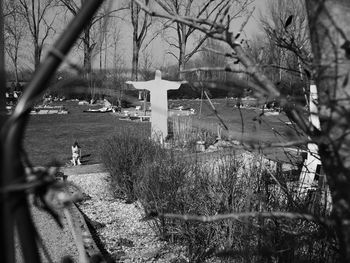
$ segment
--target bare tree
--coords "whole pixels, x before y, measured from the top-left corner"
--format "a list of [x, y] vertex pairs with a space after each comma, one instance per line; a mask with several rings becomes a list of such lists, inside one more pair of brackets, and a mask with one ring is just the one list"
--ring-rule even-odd
[[266, 13], [261, 15], [261, 19], [260, 19], [264, 31], [270, 44], [268, 47], [273, 48], [274, 56], [278, 59], [274, 65], [277, 69], [279, 66], [279, 78], [281, 81], [283, 69], [290, 61], [294, 60], [297, 67], [292, 70], [299, 70], [301, 75], [305, 73], [303, 70], [310, 71], [311, 55], [310, 37], [309, 34], [307, 20], [307, 15], [304, 3], [299, 0], [288, 1], [284, 0], [281, 1], [268, 1], [267, 4]]
[[125, 67], [125, 64], [122, 56], [120, 52], [119, 51], [118, 47], [120, 43], [121, 37], [120, 31], [116, 25], [111, 35], [111, 46], [113, 51], [112, 62], [112, 69], [110, 69], [110, 72], [111, 82], [113, 86], [113, 95], [116, 97], [118, 106], [121, 106], [121, 102], [124, 94], [123, 93], [123, 88], [125, 87], [125, 83], [127, 79], [127, 76], [124, 71]]
[[[138, 78], [139, 56], [140, 50], [143, 43], [147, 35], [149, 29], [151, 25], [151, 21], [150, 16], [146, 13], [133, 1], [131, 1], [129, 6], [130, 10], [131, 18], [131, 22], [133, 30], [132, 33], [133, 37], [132, 66], [132, 73], [131, 80], [137, 80]], [[148, 4], [148, 1], [145, 2]]]
[[[232, 13], [230, 15], [229, 21], [224, 21], [229, 23], [234, 19], [242, 15], [243, 11], [246, 11], [249, 1], [229, 1], [223, 0], [217, 1], [205, 0], [207, 1], [184, 0], [176, 0], [158, 1], [156, 1], [162, 9], [173, 16], [188, 17], [192, 17], [198, 20], [203, 20], [212, 19], [214, 22], [220, 19], [221, 14], [227, 12], [228, 8], [229, 7], [234, 4], [236, 8], [232, 9]], [[165, 27], [171, 31], [172, 31], [170, 37], [166, 37], [165, 40], [169, 45], [179, 52], [177, 54], [172, 51], [167, 52], [177, 60], [179, 72], [180, 72], [184, 69], [186, 64], [194, 54], [200, 51], [201, 46], [204, 44], [209, 35], [201, 33], [198, 29], [176, 21], [170, 20]], [[191, 40], [194, 44], [190, 45]], [[171, 36], [176, 34], [176, 37]], [[195, 36], [198, 39], [195, 41]]]
[[[95, 15], [95, 16], [91, 21], [88, 26], [85, 27], [81, 39], [83, 46], [83, 54], [84, 52], [83, 60], [83, 64], [84, 72], [88, 74], [92, 73], [91, 72], [91, 58], [92, 52], [96, 44], [92, 41], [91, 40], [91, 30], [93, 25], [101, 19], [97, 19], [97, 15]], [[78, 12], [80, 8], [81, 4], [82, 6], [86, 0], [79, 0], [81, 1], [76, 0], [70, 1], [72, 0], [59, 0], [64, 7], [73, 15], [75, 16]]]
[[[104, 34], [107, 34], [106, 27], [108, 19], [121, 10], [125, 9], [125, 7], [115, 8], [111, 8], [105, 4], [101, 10], [94, 15], [87, 27], [85, 27], [84, 31], [80, 39], [83, 45], [83, 63], [84, 71], [89, 74], [91, 71], [92, 55], [95, 48], [97, 44], [101, 45], [103, 44]], [[78, 12], [80, 8], [86, 0], [58, 0], [70, 13], [71, 15], [75, 16]], [[100, 26], [100, 28], [103, 28], [102, 32], [98, 32], [101, 34], [96, 34], [97, 38], [92, 35], [92, 30], [95, 25]], [[96, 43], [99, 41], [101, 43]]]
[[[80, 42], [78, 43], [78, 47], [83, 46], [83, 70], [85, 79], [86, 79], [92, 101], [97, 94], [103, 95], [102, 85], [106, 80], [107, 71], [102, 70], [103, 64], [106, 68], [107, 64], [108, 40], [108, 35], [110, 35], [110, 27], [108, 27], [109, 20], [115, 16], [117, 12], [128, 8], [123, 5], [118, 5], [115, 9], [114, 1], [106, 1], [102, 6], [102, 7], [91, 19], [80, 37]], [[87, 0], [58, 0], [59, 4], [67, 10], [70, 14], [75, 16]], [[95, 55], [99, 55], [99, 62], [100, 68], [99, 72], [93, 72], [92, 63]], [[103, 51], [105, 56], [103, 57]], [[104, 58], [104, 64], [102, 63]]]
[[[214, 40], [215, 39], [207, 38], [202, 48], [203, 50], [199, 55], [198, 59], [195, 60], [194, 63], [197, 67], [219, 67], [227, 64], [228, 63], [227, 59], [223, 56], [219, 56], [215, 53], [211, 51], [215, 50], [217, 52], [225, 52], [225, 47], [223, 47], [222, 43]], [[218, 71], [213, 71], [211, 72], [202, 72], [205, 74], [202, 74], [201, 79], [202, 81], [209, 80], [225, 80], [226, 78], [226, 72]]]
[[19, 68], [18, 61], [20, 53], [20, 44], [22, 43], [25, 36], [25, 31], [23, 27], [23, 18], [20, 14], [20, 7], [18, 3], [14, 2], [7, 1], [5, 2], [4, 11], [8, 14], [5, 18], [4, 31], [5, 29], [5, 39], [6, 43], [5, 46], [5, 50], [13, 65], [15, 73], [15, 80], [17, 84], [19, 82], [18, 73]]
[[[260, 65], [262, 72], [272, 80], [283, 95], [289, 95], [291, 100], [297, 101], [301, 105], [305, 105], [305, 99], [308, 92], [310, 83], [305, 72], [305, 67], [307, 68], [293, 52], [277, 46], [275, 42], [272, 40], [264, 33], [252, 37], [245, 45], [245, 50], [255, 62]], [[249, 79], [253, 80], [249, 75], [245, 75]]]
[[57, 14], [53, 13], [49, 14], [49, 10], [54, 6], [55, 2], [54, 0], [18, 0], [18, 4], [21, 8], [20, 12], [26, 22], [27, 27], [31, 36], [33, 46], [34, 68], [36, 69], [40, 63], [42, 52], [46, 41], [50, 35], [50, 33], [55, 31], [53, 27], [54, 22], [56, 18]]
[[140, 71], [143, 80], [149, 80], [153, 78], [154, 78], [154, 61], [151, 52], [147, 50], [143, 50], [142, 53], [140, 67]]
[[[334, 226], [339, 242], [339, 251], [342, 262], [350, 262], [350, 227], [348, 223], [350, 219], [350, 157], [349, 153], [350, 147], [350, 127], [349, 122], [350, 108], [349, 100], [350, 84], [349, 80], [350, 68], [350, 42], [349, 38], [350, 32], [350, 18], [349, 14], [350, 8], [350, 2], [343, 0], [329, 1], [307, 0], [306, 5], [312, 51], [312, 56], [299, 57], [300, 59], [309, 58], [311, 62], [309, 74], [311, 79], [315, 81], [319, 90], [318, 94], [319, 100], [317, 104], [320, 111], [321, 130], [314, 127], [297, 107], [290, 105], [288, 100], [283, 97], [272, 81], [264, 74], [261, 69], [245, 51], [241, 44], [237, 33], [231, 31], [227, 24], [209, 20], [204, 21], [193, 17], [181, 17], [170, 13], [158, 12], [154, 10], [150, 10], [143, 6], [150, 14], [174, 20], [199, 30], [212, 37], [225, 42], [232, 48], [232, 52], [225, 54], [238, 60], [245, 68], [246, 74], [251, 75], [257, 85], [254, 86], [256, 96], [266, 96], [270, 98], [279, 98], [287, 113], [295, 122], [319, 147], [319, 153], [329, 186], [331, 191], [333, 207], [331, 217], [320, 219], [328, 225]], [[300, 45], [287, 41], [289, 49], [297, 54], [307, 52], [300, 49]], [[284, 30], [288, 29], [292, 19], [288, 17], [284, 24]], [[285, 40], [292, 41], [293, 37]], [[223, 17], [222, 21], [227, 20]]]
[[224, 65], [227, 62], [225, 57], [221, 56], [219, 56], [211, 51], [215, 50], [219, 52], [225, 52], [225, 48], [222, 44], [222, 43], [215, 40], [209, 37], [203, 45], [203, 53], [202, 51], [199, 57], [203, 66], [211, 66], [215, 67]]

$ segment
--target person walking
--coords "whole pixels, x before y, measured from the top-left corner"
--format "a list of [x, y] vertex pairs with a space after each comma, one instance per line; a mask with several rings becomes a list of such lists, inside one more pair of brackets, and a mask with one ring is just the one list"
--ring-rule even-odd
[[79, 165], [81, 165], [81, 160], [80, 162], [81, 154], [81, 148], [78, 143], [79, 142], [75, 141], [71, 148], [72, 148], [72, 162], [74, 166]]

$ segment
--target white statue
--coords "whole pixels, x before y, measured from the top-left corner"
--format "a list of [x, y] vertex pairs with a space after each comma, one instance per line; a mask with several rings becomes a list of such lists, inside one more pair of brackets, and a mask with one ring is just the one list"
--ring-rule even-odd
[[156, 71], [154, 80], [146, 81], [127, 81], [126, 84], [131, 84], [137, 89], [141, 90], [145, 89], [150, 91], [151, 113], [151, 117], [152, 137], [158, 141], [163, 142], [166, 137], [167, 137], [168, 133], [167, 119], [168, 117], [168, 108], [167, 91], [170, 90], [179, 89], [179, 88], [183, 82], [176, 82], [164, 80], [161, 79], [161, 71], [157, 70]]

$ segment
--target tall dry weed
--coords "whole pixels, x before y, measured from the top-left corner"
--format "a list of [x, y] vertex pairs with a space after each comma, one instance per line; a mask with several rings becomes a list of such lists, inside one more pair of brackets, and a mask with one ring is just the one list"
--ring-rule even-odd
[[[212, 156], [210, 160], [183, 159], [171, 154], [160, 160], [154, 159], [152, 163], [146, 164], [143, 173], [137, 193], [139, 199], [146, 209], [146, 213], [153, 210], [158, 214], [169, 213], [182, 215], [187, 214], [201, 216], [209, 216], [223, 214], [250, 212], [257, 215], [240, 220], [224, 220], [216, 222], [205, 223], [160, 217], [152, 219], [153, 225], [162, 238], [174, 242], [185, 245], [189, 262], [203, 262], [209, 259], [224, 262], [276, 262], [335, 262], [337, 258], [336, 243], [332, 230], [320, 224], [301, 219], [281, 218], [267, 218], [259, 217], [259, 213], [270, 211], [301, 212], [302, 207], [293, 200], [289, 200], [285, 189], [280, 188], [288, 183], [282, 181], [283, 177], [277, 174], [278, 170], [267, 169], [265, 161], [261, 156], [247, 153], [238, 155], [233, 153], [223, 156]], [[271, 176], [280, 179], [280, 185], [271, 180]]]
[[111, 189], [115, 196], [120, 198], [121, 197], [130, 202], [136, 200], [134, 188], [137, 181], [137, 172], [143, 162], [147, 160], [151, 161], [157, 153], [164, 151], [160, 146], [150, 139], [148, 134], [142, 130], [140, 130], [129, 128], [124, 128], [118, 133], [107, 139], [100, 148], [100, 154], [103, 162], [111, 175], [112, 181]]

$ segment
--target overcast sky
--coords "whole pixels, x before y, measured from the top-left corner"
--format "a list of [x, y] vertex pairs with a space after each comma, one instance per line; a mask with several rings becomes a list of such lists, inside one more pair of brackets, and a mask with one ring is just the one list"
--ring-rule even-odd
[[[154, 66], [164, 66], [176, 63], [175, 59], [170, 55], [166, 53], [169, 47], [165, 42], [160, 39], [157, 39], [151, 43], [147, 50], [151, 53], [154, 58]], [[259, 22], [260, 13], [264, 13], [267, 0], [256, 0], [252, 3], [251, 8], [256, 7], [252, 16], [249, 20], [245, 28], [244, 27], [244, 32], [243, 37], [248, 39], [252, 37], [252, 36], [261, 32], [261, 28]], [[123, 37], [123, 43], [121, 43], [125, 50], [125, 54], [127, 58], [127, 63], [131, 63], [131, 51], [132, 39], [130, 33], [126, 33], [125, 37]], [[238, 30], [240, 28], [242, 20], [237, 20], [236, 27], [234, 30]]]
[[[176, 61], [172, 55], [166, 54], [170, 47], [159, 36], [147, 47], [146, 52], [151, 54], [153, 63], [152, 62], [152, 66], [155, 69], [161, 66], [166, 66], [172, 64], [176, 64]], [[130, 23], [125, 23], [119, 25], [121, 29], [121, 37], [118, 46], [119, 53], [122, 55], [122, 59], [121, 63], [124, 63], [126, 67], [131, 67], [132, 51], [132, 40], [131, 27]], [[242, 36], [247, 39], [251, 38], [254, 35], [262, 31], [259, 25], [259, 19], [260, 13], [263, 13], [265, 9], [264, 8], [267, 0], [256, 0], [252, 3], [251, 7], [255, 6], [255, 10], [252, 16], [244, 29]], [[238, 30], [241, 24], [242, 20], [237, 20], [234, 26], [233, 30]], [[99, 63], [99, 56], [95, 56], [93, 64], [94, 67], [98, 67]], [[112, 60], [112, 54], [108, 55], [107, 65], [111, 66]], [[80, 58], [74, 58], [75, 54], [70, 57], [77, 61], [81, 59], [82, 55], [79, 55]], [[140, 51], [140, 64], [143, 60], [143, 55]], [[126, 15], [126, 19], [129, 19], [128, 15]], [[146, 38], [145, 43], [149, 42]]]
[[[244, 32], [243, 37], [248, 39], [252, 37], [252, 36], [261, 32], [261, 28], [259, 24], [259, 18], [261, 13], [264, 13], [267, 0], [256, 0], [252, 3], [251, 8], [256, 7], [252, 16], [249, 20], [245, 28], [244, 27]], [[155, 61], [154, 66], [165, 66], [171, 63], [176, 63], [175, 59], [170, 55], [166, 54], [169, 47], [166, 43], [160, 39], [156, 39], [148, 48], [148, 50], [153, 56]], [[125, 36], [123, 45], [126, 45], [125, 51], [129, 62], [131, 62], [131, 45], [132, 41], [130, 33]], [[234, 30], [238, 30], [240, 28], [242, 20], [237, 20], [236, 27]]]
[[[140, 57], [140, 64], [143, 60], [143, 53], [148, 53], [151, 55], [153, 63], [152, 64], [153, 69], [159, 68], [161, 66], [165, 66], [173, 64], [176, 64], [176, 60], [170, 55], [166, 53], [170, 47], [159, 37], [150, 44], [146, 50], [146, 52], [141, 52]], [[116, 26], [120, 28], [120, 41], [118, 44], [118, 52], [121, 57], [120, 63], [127, 67], [131, 68], [132, 50], [132, 35], [130, 22], [126, 23], [122, 23]], [[264, 8], [268, 0], [256, 0], [252, 3], [251, 8], [255, 6], [255, 11], [244, 29], [242, 36], [247, 39], [251, 38], [255, 34], [259, 33], [261, 29], [259, 22], [260, 13], [264, 13]], [[80, 64], [82, 63], [83, 52], [75, 48], [68, 57], [68, 61]], [[30, 53], [26, 52], [24, 57], [22, 63], [28, 67], [31, 67], [31, 61], [32, 59]], [[113, 55], [110, 47], [107, 53], [107, 67], [112, 67]], [[99, 66], [99, 57], [97, 54], [93, 61], [93, 67], [98, 68]], [[237, 20], [232, 30], [239, 30], [242, 21]], [[58, 21], [58, 25], [63, 27], [66, 22], [62, 21]], [[49, 45], [47, 45], [44, 50], [43, 57], [44, 59], [47, 48], [48, 50]], [[55, 34], [51, 40], [53, 41], [57, 38], [59, 34]], [[125, 19], [130, 21], [129, 14], [125, 14]], [[118, 1], [111, 0], [116, 4], [122, 3]], [[109, 29], [113, 29], [112, 25], [109, 25]], [[174, 53], [179, 52], [174, 49]], [[148, 40], [144, 41], [148, 43]]]

